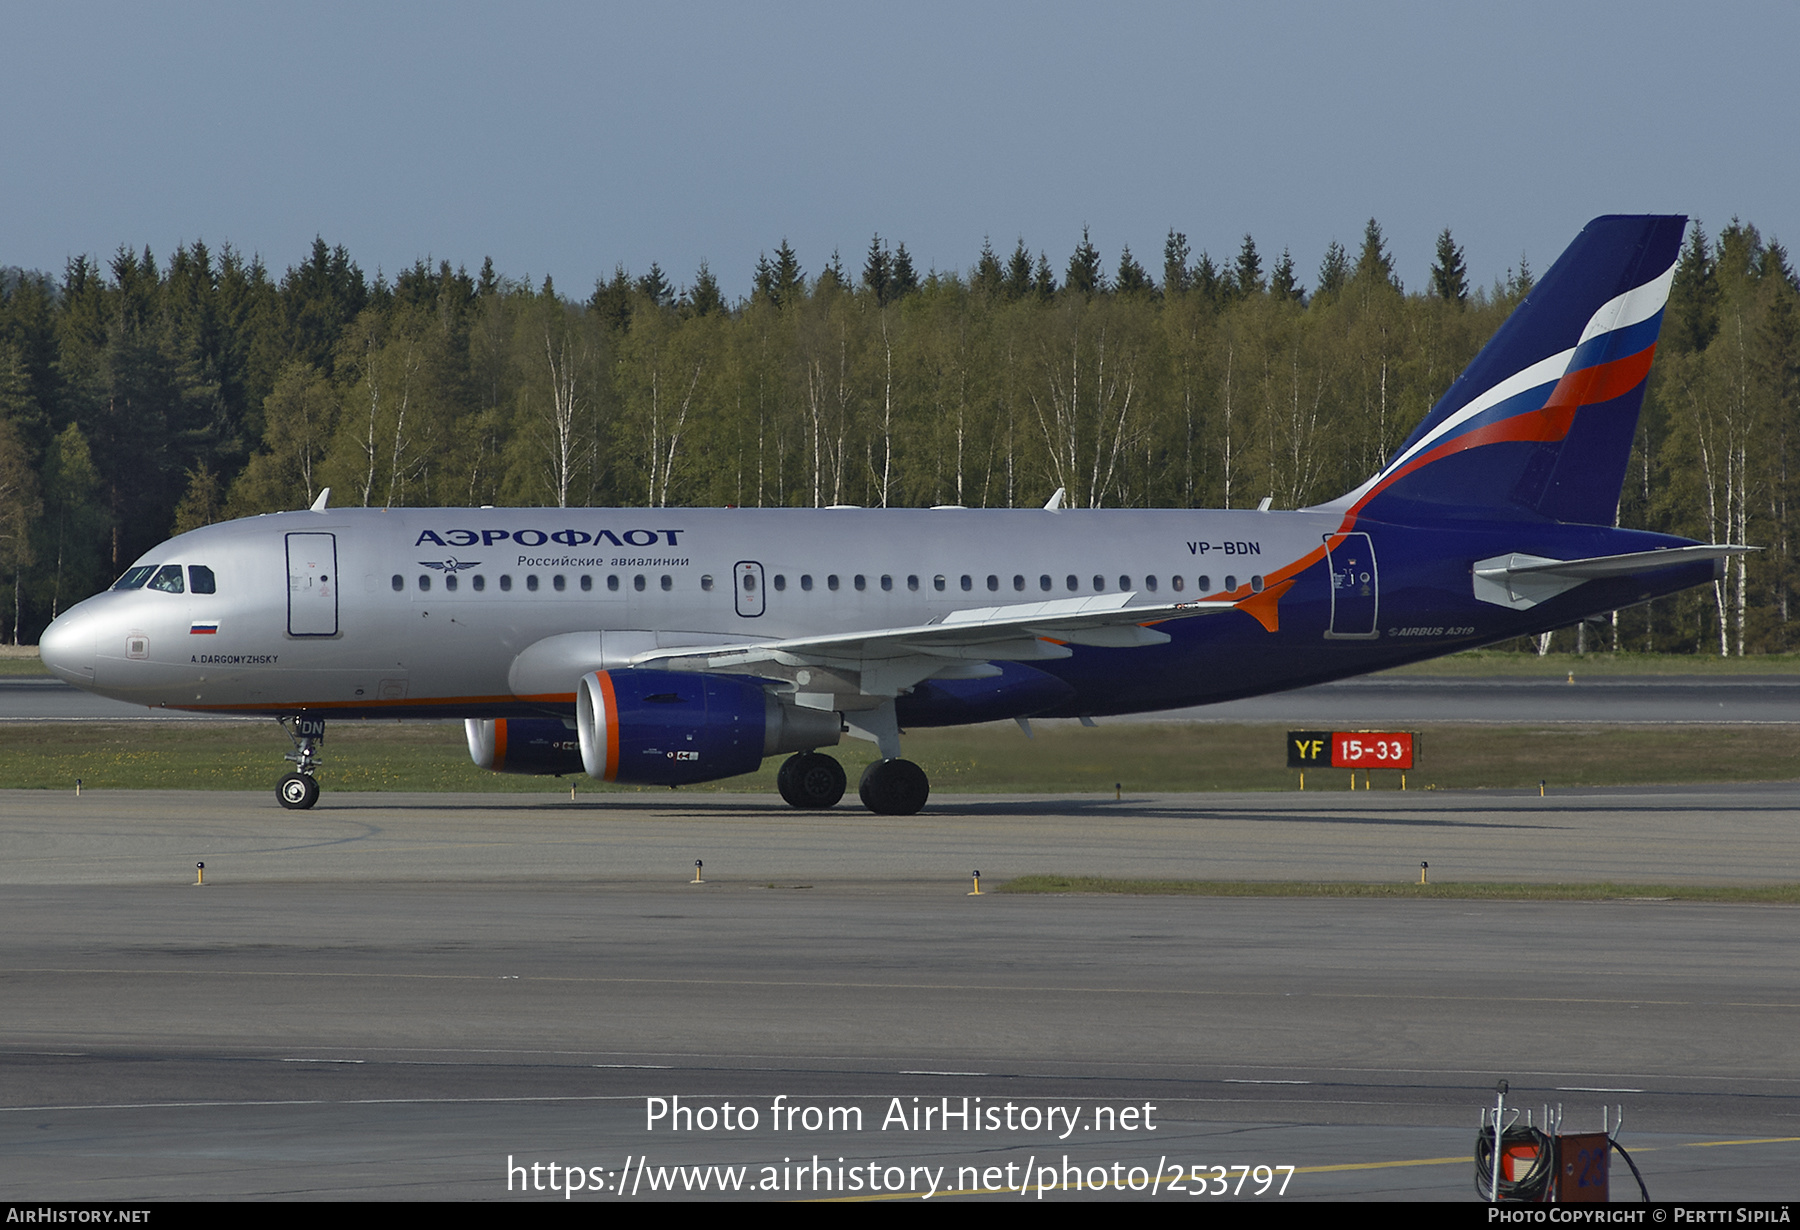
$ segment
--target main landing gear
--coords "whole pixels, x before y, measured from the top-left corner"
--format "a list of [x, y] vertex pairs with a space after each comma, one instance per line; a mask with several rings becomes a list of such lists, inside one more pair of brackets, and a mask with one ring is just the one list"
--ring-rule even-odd
[[323, 761], [317, 753], [325, 738], [324, 718], [304, 715], [279, 718], [280, 723], [296, 749], [283, 757], [295, 765], [295, 771], [284, 776], [277, 785], [276, 798], [284, 809], [308, 810], [318, 801], [321, 791], [314, 775], [317, 767]]
[[912, 815], [920, 811], [929, 797], [929, 781], [923, 770], [913, 762], [896, 757], [872, 762], [862, 775], [859, 787], [860, 798], [869, 810], [879, 815]]
[[[889, 757], [870, 764], [859, 782], [859, 796], [869, 811], [883, 815], [912, 815], [921, 810], [929, 796], [929, 781], [923, 770], [911, 761]], [[815, 751], [796, 754], [782, 764], [776, 781], [783, 799], [796, 809], [821, 810], [837, 805], [846, 790], [847, 778], [842, 766], [832, 757]]]
[[778, 773], [777, 784], [782, 797], [793, 807], [804, 810], [826, 809], [835, 805], [843, 796], [847, 783], [846, 773], [835, 758], [816, 752], [803, 752], [793, 756], [783, 763]]

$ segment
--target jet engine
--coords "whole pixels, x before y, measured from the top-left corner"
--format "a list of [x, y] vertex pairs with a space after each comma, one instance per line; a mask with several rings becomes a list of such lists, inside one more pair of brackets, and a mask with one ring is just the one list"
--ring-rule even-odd
[[501, 773], [558, 776], [583, 772], [583, 765], [577, 733], [561, 720], [553, 718], [506, 718], [494, 720], [466, 719], [465, 724], [471, 758], [477, 767]]
[[841, 739], [841, 720], [836, 713], [797, 707], [767, 692], [761, 683], [732, 676], [641, 669], [590, 672], [578, 682], [576, 725], [583, 767], [594, 779], [670, 786], [716, 780], [754, 771], [765, 756], [835, 745]]

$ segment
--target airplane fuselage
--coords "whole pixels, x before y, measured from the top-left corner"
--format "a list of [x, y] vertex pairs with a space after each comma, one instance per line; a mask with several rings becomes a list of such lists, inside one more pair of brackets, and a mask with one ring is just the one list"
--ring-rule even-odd
[[[342, 509], [274, 514], [209, 527], [176, 537], [138, 561], [146, 579], [89, 599], [57, 622], [51, 663], [78, 686], [151, 707], [279, 715], [316, 711], [340, 717], [492, 717], [571, 712], [581, 671], [624, 666], [656, 649], [792, 639], [842, 630], [934, 624], [955, 612], [1100, 595], [1132, 594], [1129, 605], [1192, 601], [1239, 606], [1221, 617], [1160, 622], [1169, 643], [1130, 648], [1072, 645], [1068, 657], [1007, 667], [1064, 684], [995, 697], [976, 717], [1100, 715], [1197, 705], [1342, 677], [1549, 628], [1709, 580], [1717, 564], [1706, 560], [1639, 576], [1599, 580], [1522, 612], [1478, 600], [1470, 576], [1474, 562], [1512, 552], [1563, 560], [1684, 545], [1686, 541], [1642, 532], [1526, 521], [1386, 525], [1324, 512], [1072, 510]], [[900, 699], [904, 725], [970, 721], [970, 708], [927, 682]], [[553, 638], [597, 633], [561, 655], [529, 652]], [[211, 576], [213, 592], [196, 592], [195, 575]]]

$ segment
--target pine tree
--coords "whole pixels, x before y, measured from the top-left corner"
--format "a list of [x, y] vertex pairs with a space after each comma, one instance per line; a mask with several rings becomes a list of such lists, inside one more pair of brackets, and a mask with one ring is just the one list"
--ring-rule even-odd
[[1284, 301], [1304, 302], [1304, 292], [1299, 284], [1294, 264], [1288, 249], [1284, 248], [1282, 255], [1270, 277], [1269, 289], [1272, 297]]
[[972, 285], [990, 297], [997, 297], [1002, 293], [1005, 276], [999, 261], [991, 246], [991, 239], [984, 237], [982, 249], [971, 278]]
[[1791, 264], [1785, 247], [1775, 240], [1771, 239], [1763, 251], [1759, 275], [1764, 280], [1778, 278], [1785, 281], [1792, 290], [1800, 291], [1800, 283]]
[[753, 278], [753, 301], [766, 302], [776, 307], [780, 306], [775, 267], [768, 259], [766, 253], [759, 255]]
[[1397, 290], [1403, 289], [1395, 274], [1391, 257], [1387, 251], [1382, 231], [1375, 219], [1371, 217], [1367, 224], [1363, 243], [1359, 258], [1352, 276], [1358, 283], [1368, 286], [1385, 283]]
[[1454, 243], [1450, 229], [1446, 227], [1437, 239], [1435, 261], [1431, 269], [1431, 288], [1439, 298], [1459, 308], [1465, 305], [1468, 295], [1467, 274], [1463, 249]]
[[1033, 291], [1033, 267], [1030, 254], [1020, 237], [1006, 267], [1003, 284], [1004, 297], [1009, 300], [1022, 299]]
[[332, 250], [317, 235], [308, 262], [288, 269], [280, 288], [286, 346], [289, 356], [332, 372], [338, 345], [350, 323], [368, 304], [372, 295], [366, 279], [341, 245]]
[[1163, 290], [1166, 297], [1174, 297], [1187, 292], [1192, 284], [1192, 276], [1188, 264], [1191, 253], [1186, 235], [1171, 228], [1165, 241]]
[[878, 306], [885, 306], [892, 298], [893, 261], [890, 253], [877, 234], [873, 236], [866, 258], [861, 280], [862, 288], [873, 296]]
[[918, 290], [920, 280], [903, 241], [895, 249], [893, 264], [893, 277], [891, 297], [896, 301]]
[[1192, 277], [1192, 289], [1210, 304], [1219, 305], [1227, 296], [1226, 279], [1208, 253], [1203, 250], [1195, 266]]
[[607, 332], [624, 333], [630, 326], [632, 310], [632, 283], [623, 265], [618, 264], [611, 280], [597, 280], [594, 292], [588, 302], [588, 308]]
[[1535, 278], [1531, 270], [1526, 254], [1522, 252], [1518, 266], [1517, 272], [1512, 281], [1512, 289], [1514, 294], [1521, 298], [1529, 294], [1535, 285]]
[[696, 274], [695, 281], [685, 298], [686, 308], [691, 315], [701, 317], [725, 311], [725, 302], [716, 277], [712, 275], [706, 261], [702, 260]]
[[1247, 298], [1262, 292], [1264, 288], [1261, 259], [1252, 236], [1246, 233], [1236, 262], [1233, 281], [1236, 294], [1241, 298]]
[[1098, 251], [1090, 241], [1088, 228], [1084, 225], [1082, 239], [1069, 260], [1064, 288], [1070, 293], [1090, 297], [1106, 289]]
[[1035, 267], [1032, 293], [1040, 300], [1047, 301], [1056, 295], [1058, 288], [1045, 254], [1039, 251]]
[[1316, 295], [1321, 296], [1332, 296], [1341, 291], [1350, 276], [1346, 250], [1334, 239], [1329, 245], [1320, 265]]
[[1155, 286], [1142, 266], [1133, 258], [1128, 245], [1123, 248], [1115, 284], [1118, 293], [1125, 296], [1140, 296], [1147, 297], [1154, 294]]
[[674, 303], [674, 290], [661, 269], [659, 264], [653, 261], [649, 272], [638, 279], [637, 286], [638, 293], [657, 307], [670, 308]]
[[784, 306], [797, 304], [803, 300], [806, 280], [796, 254], [784, 237], [777, 249], [773, 272], [779, 303]]

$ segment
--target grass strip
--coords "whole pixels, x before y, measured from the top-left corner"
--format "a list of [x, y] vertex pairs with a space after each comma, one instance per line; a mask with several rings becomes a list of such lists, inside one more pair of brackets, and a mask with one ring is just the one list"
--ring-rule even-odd
[[[905, 753], [929, 773], [934, 793], [1120, 794], [1219, 792], [1294, 792], [1299, 775], [1285, 767], [1285, 727], [1265, 725], [1113, 722], [1088, 730], [1071, 723], [1041, 725], [1028, 741], [1012, 723], [908, 733]], [[1564, 788], [1792, 780], [1800, 763], [1800, 723], [1771, 726], [1421, 726], [1417, 769], [1407, 774], [1409, 790], [1501, 788], [1536, 790], [1541, 779], [1551, 794]], [[269, 789], [287, 768], [281, 757], [291, 744], [273, 721], [249, 722], [0, 723], [0, 788], [72, 789], [77, 777], [86, 788]], [[329, 724], [320, 779], [327, 790], [568, 793], [570, 779], [489, 774], [470, 764], [461, 723], [342, 722]], [[781, 757], [772, 757], [759, 772], [690, 789], [772, 793]], [[852, 803], [860, 772], [877, 753], [872, 745], [848, 738], [832, 752], [846, 767]], [[1306, 795], [1333, 796], [1348, 790], [1348, 770], [1313, 770], [1306, 773]], [[1375, 773], [1374, 792], [1399, 790], [1401, 774], [1387, 769]], [[610, 786], [576, 775], [579, 793], [660, 788]], [[1370, 784], [1368, 774], [1357, 773], [1358, 792]]]
[[1452, 882], [1427, 884], [1279, 881], [1142, 880], [1050, 875], [1030, 875], [1013, 878], [988, 891], [1031, 894], [1096, 894], [1154, 896], [1514, 900], [1521, 901], [1698, 901], [1723, 903], [1800, 904], [1800, 883], [1757, 887], [1611, 884], [1553, 884]]

